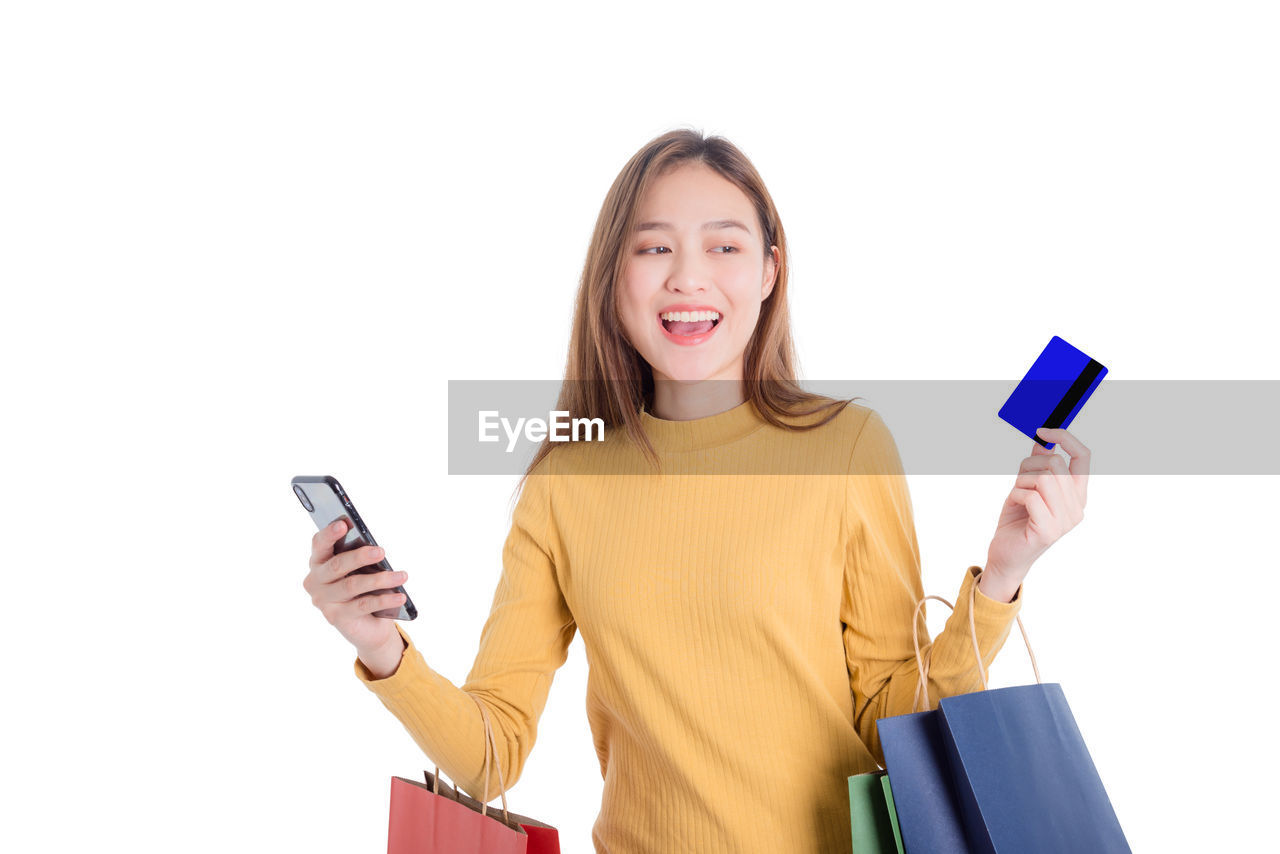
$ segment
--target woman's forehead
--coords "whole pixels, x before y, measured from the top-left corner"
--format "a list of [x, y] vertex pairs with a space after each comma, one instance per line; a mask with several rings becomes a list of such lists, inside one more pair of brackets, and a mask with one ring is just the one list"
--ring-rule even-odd
[[731, 182], [704, 164], [685, 164], [661, 175], [650, 187], [638, 205], [637, 230], [681, 230], [742, 229], [753, 234], [754, 206], [744, 192]]

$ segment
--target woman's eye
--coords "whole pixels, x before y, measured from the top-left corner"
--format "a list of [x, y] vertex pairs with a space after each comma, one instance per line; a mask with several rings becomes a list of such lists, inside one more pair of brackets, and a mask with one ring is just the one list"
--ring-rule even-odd
[[[657, 246], [639, 250], [640, 254], [668, 254], [672, 251], [666, 246]], [[726, 250], [723, 254], [736, 253], [740, 252], [739, 248], [732, 246], [726, 245], [724, 246], [714, 247], [713, 251]]]

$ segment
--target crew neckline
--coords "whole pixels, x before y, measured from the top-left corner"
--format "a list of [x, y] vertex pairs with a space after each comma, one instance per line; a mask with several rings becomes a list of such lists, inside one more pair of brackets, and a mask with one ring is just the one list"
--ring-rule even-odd
[[687, 420], [670, 420], [654, 417], [643, 405], [640, 413], [642, 426], [655, 448], [667, 451], [682, 451], [699, 450], [724, 445], [748, 436], [767, 423], [755, 408], [752, 401], [748, 399], [735, 407], [713, 415]]

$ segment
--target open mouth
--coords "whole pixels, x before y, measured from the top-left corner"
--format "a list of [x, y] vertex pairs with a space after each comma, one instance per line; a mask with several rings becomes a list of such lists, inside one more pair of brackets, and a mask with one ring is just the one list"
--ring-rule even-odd
[[704, 334], [709, 332], [717, 326], [721, 319], [720, 316], [709, 320], [688, 321], [666, 320], [659, 318], [664, 329], [672, 335], [690, 337]]

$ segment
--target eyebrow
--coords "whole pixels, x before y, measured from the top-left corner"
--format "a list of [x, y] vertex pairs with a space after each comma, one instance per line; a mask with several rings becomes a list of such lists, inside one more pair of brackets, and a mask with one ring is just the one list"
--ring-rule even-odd
[[[705, 231], [732, 228], [738, 228], [750, 234], [750, 229], [739, 221], [730, 219], [705, 222], [701, 229]], [[635, 229], [637, 232], [649, 230], [674, 230], [674, 226], [670, 223], [661, 221], [649, 221], [638, 223]]]

